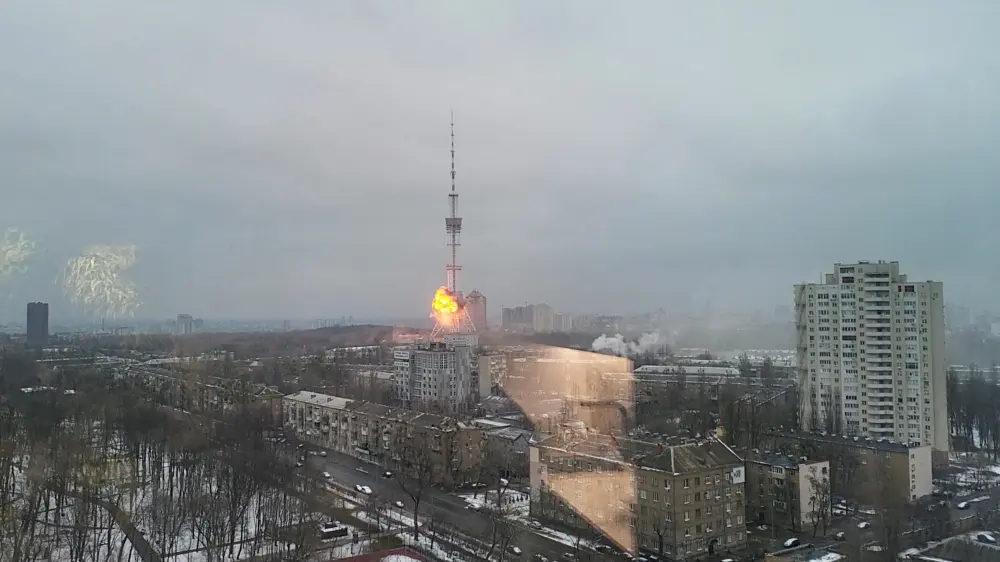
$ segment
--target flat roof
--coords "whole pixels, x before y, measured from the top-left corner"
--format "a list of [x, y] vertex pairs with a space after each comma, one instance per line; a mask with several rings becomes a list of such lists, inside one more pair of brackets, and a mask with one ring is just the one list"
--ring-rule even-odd
[[868, 438], [859, 436], [853, 436], [830, 434], [819, 432], [766, 431], [763, 435], [802, 441], [807, 440], [821, 443], [894, 452], [904, 452], [931, 446], [902, 443], [885, 439]]

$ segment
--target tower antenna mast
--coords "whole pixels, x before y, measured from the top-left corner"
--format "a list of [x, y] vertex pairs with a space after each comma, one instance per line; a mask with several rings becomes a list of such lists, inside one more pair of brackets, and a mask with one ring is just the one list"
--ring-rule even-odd
[[451, 250], [451, 262], [446, 266], [447, 278], [447, 287], [453, 294], [457, 295], [457, 284], [458, 272], [462, 269], [457, 260], [457, 249], [461, 245], [460, 240], [463, 219], [458, 216], [458, 194], [456, 187], [455, 146], [454, 115], [453, 110], [451, 114], [450, 142], [451, 167], [450, 171], [451, 181], [451, 190], [449, 194], [449, 200], [450, 216], [446, 217], [446, 232], [449, 237], [448, 245]]
[[432, 332], [432, 338], [444, 331], [456, 333], [476, 332], [468, 311], [465, 307], [464, 296], [458, 291], [458, 273], [462, 270], [462, 266], [458, 264], [457, 255], [458, 248], [461, 244], [462, 218], [458, 216], [458, 194], [456, 186], [455, 145], [455, 127], [454, 114], [452, 110], [450, 122], [450, 151], [451, 165], [450, 169], [451, 183], [451, 189], [449, 193], [449, 214], [445, 219], [446, 233], [449, 239], [448, 245], [451, 252], [451, 260], [446, 266], [447, 288], [460, 303], [460, 308], [450, 325], [446, 326], [437, 324]]

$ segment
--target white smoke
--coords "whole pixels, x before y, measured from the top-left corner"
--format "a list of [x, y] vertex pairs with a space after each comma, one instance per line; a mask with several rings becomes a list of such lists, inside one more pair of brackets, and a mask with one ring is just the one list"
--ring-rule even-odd
[[633, 356], [648, 352], [653, 351], [664, 344], [659, 333], [654, 332], [652, 333], [645, 333], [640, 336], [637, 341], [627, 341], [620, 333], [613, 336], [600, 335], [592, 344], [592, 350], [599, 352], [610, 352], [616, 355], [624, 357]]

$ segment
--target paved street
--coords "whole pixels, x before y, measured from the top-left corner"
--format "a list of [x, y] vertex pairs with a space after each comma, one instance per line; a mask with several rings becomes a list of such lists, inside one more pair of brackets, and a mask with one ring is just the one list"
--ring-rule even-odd
[[[393, 501], [403, 501], [408, 514], [412, 514], [412, 501], [401, 489], [399, 483], [394, 479], [381, 478], [381, 474], [385, 469], [330, 450], [327, 457], [308, 455], [305, 470], [316, 476], [323, 472], [329, 472], [336, 483], [351, 488], [358, 484], [370, 486], [376, 495]], [[460, 530], [468, 536], [477, 538], [488, 543], [492, 535], [492, 524], [486, 515], [467, 509], [465, 499], [428, 487], [421, 498], [420, 513], [426, 517], [433, 515], [435, 519]], [[537, 553], [542, 554], [551, 559], [560, 558], [564, 553], [573, 552], [573, 548], [540, 535], [525, 527], [512, 543], [525, 551], [524, 560]], [[592, 560], [602, 556], [592, 552]], [[363, 468], [368, 474], [360, 473], [357, 468]]]

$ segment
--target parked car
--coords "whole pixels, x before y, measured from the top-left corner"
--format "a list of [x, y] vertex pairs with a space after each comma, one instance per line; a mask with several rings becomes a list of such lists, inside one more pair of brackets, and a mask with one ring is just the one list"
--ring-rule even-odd
[[323, 478], [328, 479], [328, 480], [332, 479], [332, 475], [328, 472], [323, 471], [322, 474]]
[[858, 523], [857, 526], [860, 529], [869, 529], [872, 525], [868, 522], [863, 522], [865, 521]]
[[512, 546], [508, 546], [508, 551], [511, 555], [516, 556], [520, 556], [523, 552], [519, 547], [511, 545]]
[[797, 538], [793, 537], [784, 541], [783, 546], [785, 548], [790, 548], [794, 547], [799, 546], [800, 542], [801, 541]]
[[394, 504], [394, 506], [400, 509], [406, 508], [403, 502], [401, 501], [395, 501]]
[[327, 457], [328, 455], [329, 454], [325, 451], [320, 451], [319, 454], [322, 457]]
[[957, 504], [957, 509], [964, 510], [969, 508], [970, 506], [969, 502], [964, 501]]
[[382, 473], [382, 477], [387, 478], [392, 478], [393, 476], [393, 472], [389, 471], [386, 471]]

